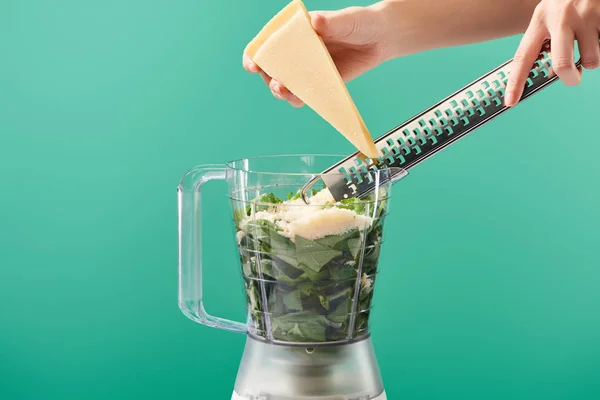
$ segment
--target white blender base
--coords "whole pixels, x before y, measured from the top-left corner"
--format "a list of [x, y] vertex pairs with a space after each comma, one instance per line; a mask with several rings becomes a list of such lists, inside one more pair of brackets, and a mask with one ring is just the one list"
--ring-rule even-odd
[[[239, 395], [234, 391], [233, 395], [232, 396], [232, 400], [249, 400], [251, 399], [245, 398]], [[381, 395], [371, 400], [387, 400], [387, 398], [385, 393], [384, 391]]]
[[232, 400], [352, 400], [369, 398], [369, 400], [386, 400], [384, 388], [370, 337], [358, 342], [308, 348], [271, 344], [248, 337], [234, 387]]

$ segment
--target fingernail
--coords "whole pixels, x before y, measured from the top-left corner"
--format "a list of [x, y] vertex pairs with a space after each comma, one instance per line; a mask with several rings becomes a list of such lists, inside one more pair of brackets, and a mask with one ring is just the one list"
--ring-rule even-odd
[[244, 63], [249, 71], [252, 72], [256, 73], [260, 71], [258, 69], [257, 67], [249, 57], [245, 55], [244, 58]]
[[324, 34], [323, 30], [327, 24], [327, 20], [324, 14], [320, 12], [312, 12], [311, 15], [311, 23], [313, 27], [317, 33], [322, 34]]
[[280, 95], [282, 94], [281, 86], [278, 84], [274, 84], [273, 87], [273, 91]]
[[505, 97], [505, 104], [507, 107], [511, 107], [513, 105], [514, 101], [514, 97], [513, 93], [507, 93]]

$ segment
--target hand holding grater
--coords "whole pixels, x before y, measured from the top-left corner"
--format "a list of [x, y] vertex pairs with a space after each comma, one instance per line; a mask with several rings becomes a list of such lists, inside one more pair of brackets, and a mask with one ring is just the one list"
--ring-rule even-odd
[[[352, 197], [362, 198], [370, 194], [374, 189], [373, 171], [383, 168], [395, 168], [389, 179], [396, 181], [407, 175], [408, 170], [509, 109], [503, 101], [513, 59], [505, 63], [394, 129], [375, 140], [375, 144], [383, 156], [376, 160], [367, 158], [359, 152], [354, 153], [309, 181], [301, 190], [303, 199], [307, 201], [308, 190], [321, 178], [336, 201]], [[557, 80], [558, 76], [553, 72], [550, 53], [550, 42], [546, 41], [528, 77], [521, 100], [526, 99]], [[575, 63], [578, 69], [581, 65], [581, 58]]]

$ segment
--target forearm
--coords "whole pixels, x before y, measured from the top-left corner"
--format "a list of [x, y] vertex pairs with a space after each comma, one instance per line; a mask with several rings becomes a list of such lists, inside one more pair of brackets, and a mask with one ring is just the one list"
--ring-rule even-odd
[[374, 5], [380, 12], [389, 32], [386, 45], [391, 58], [439, 48], [465, 45], [514, 35], [525, 32], [533, 13], [540, 0], [384, 0]]

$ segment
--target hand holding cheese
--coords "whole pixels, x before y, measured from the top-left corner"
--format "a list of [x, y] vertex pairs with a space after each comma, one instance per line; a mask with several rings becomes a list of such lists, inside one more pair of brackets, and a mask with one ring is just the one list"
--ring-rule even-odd
[[[340, 72], [344, 72], [347, 79], [359, 74], [356, 68], [359, 64], [364, 68], [372, 67], [381, 62], [377, 46], [371, 46], [369, 52], [361, 48], [375, 42], [376, 32], [371, 30], [354, 37], [350, 34], [357, 29], [348, 18], [345, 23], [335, 22], [322, 15], [313, 20], [300, 0], [293, 0], [268, 23], [247, 47], [245, 52], [246, 66], [250, 71], [261, 72], [264, 78], [271, 83], [273, 90], [276, 86], [283, 86], [315, 111], [348, 139], [360, 151], [368, 157], [375, 158], [380, 155], [346, 87]], [[361, 59], [354, 56], [352, 62], [339, 70], [324, 41], [337, 36], [346, 39], [346, 46], [334, 40], [329, 42], [331, 49], [345, 47], [344, 53], [348, 53], [350, 46], [354, 46], [354, 51], [370, 55]], [[360, 13], [371, 14], [371, 10], [357, 7], [346, 9], [346, 15], [353, 17]], [[318, 35], [312, 23], [321, 26], [324, 38]], [[277, 81], [272, 82], [271, 77]]]
[[[384, 44], [391, 42], [385, 39], [384, 29], [385, 23], [383, 9], [384, 3], [378, 3], [368, 7], [350, 7], [334, 11], [324, 11], [310, 12], [312, 25], [317, 34], [321, 37], [344, 81], [347, 82], [359, 76], [382, 63], [392, 54]], [[247, 54], [243, 54], [243, 66], [250, 73], [260, 74], [277, 99], [289, 101], [292, 106], [299, 107], [304, 104], [296, 96], [274, 79], [269, 76], [256, 65]]]

